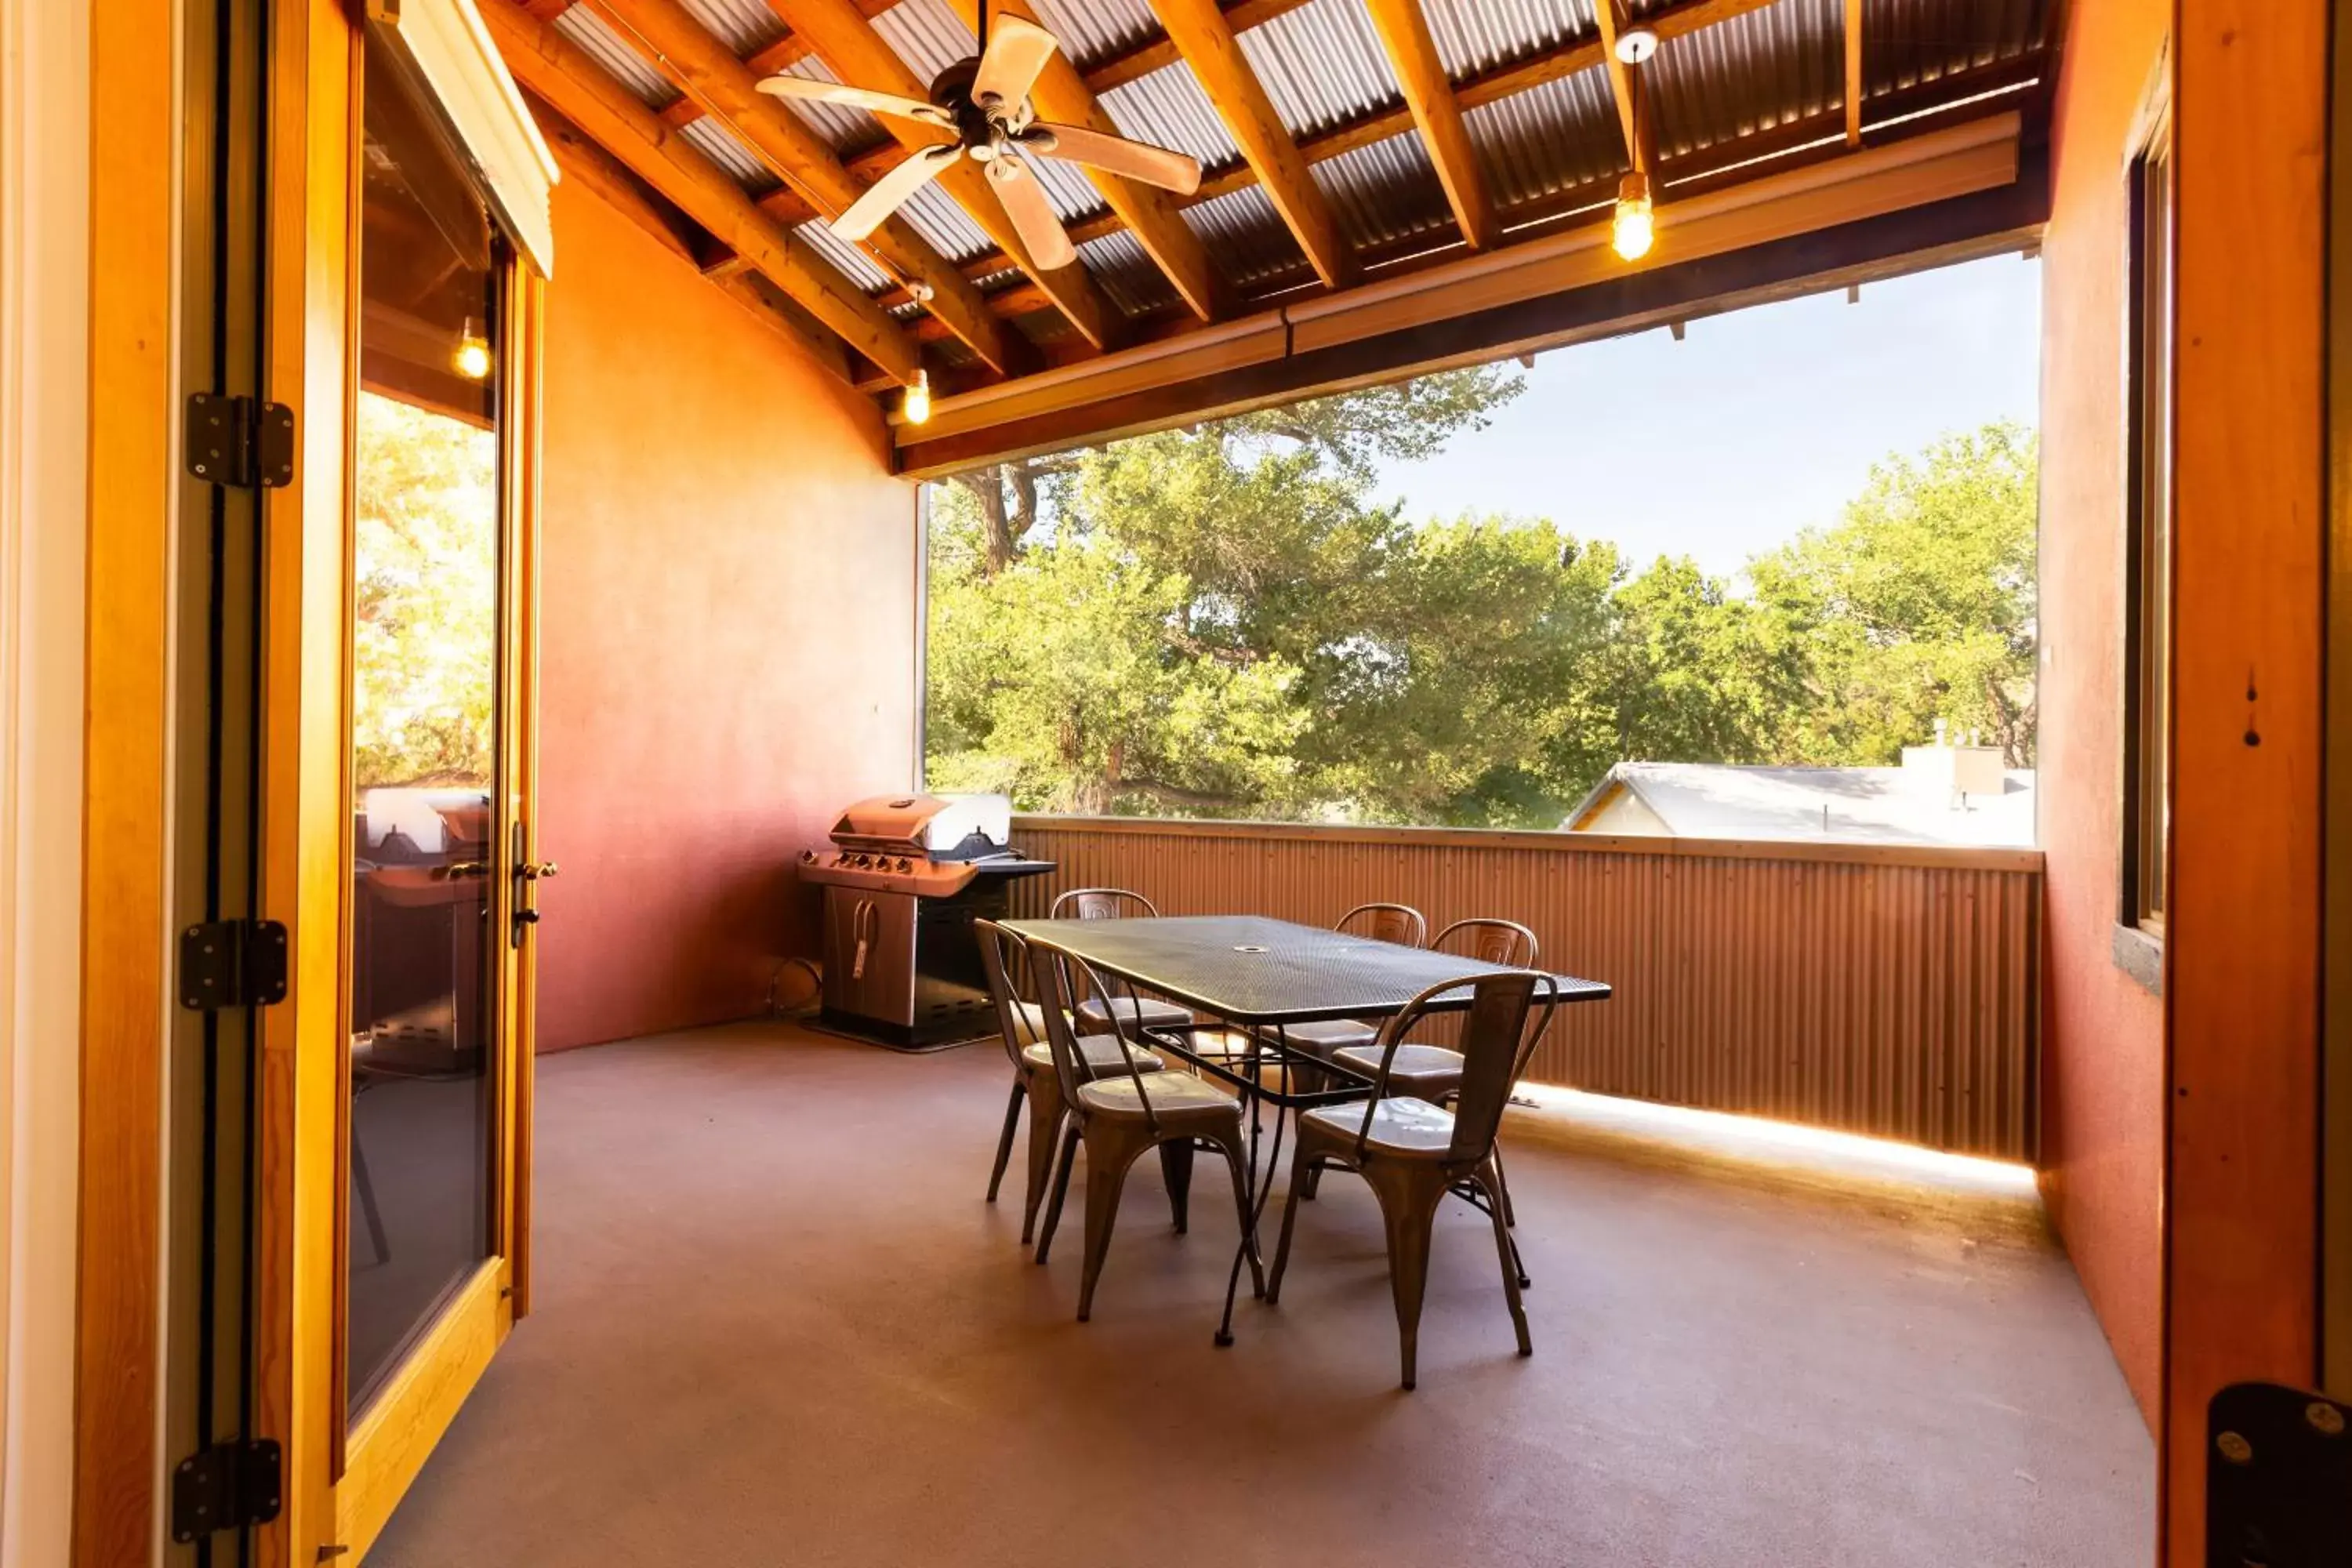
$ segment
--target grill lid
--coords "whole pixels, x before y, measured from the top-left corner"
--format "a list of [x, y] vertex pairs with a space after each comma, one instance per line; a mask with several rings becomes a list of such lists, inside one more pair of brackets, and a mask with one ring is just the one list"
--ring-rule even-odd
[[982, 794], [938, 795], [919, 795], [871, 796], [846, 808], [830, 834], [834, 843], [845, 848], [920, 854], [938, 859], [968, 859], [1002, 853], [1010, 830], [1011, 803], [1007, 795]]

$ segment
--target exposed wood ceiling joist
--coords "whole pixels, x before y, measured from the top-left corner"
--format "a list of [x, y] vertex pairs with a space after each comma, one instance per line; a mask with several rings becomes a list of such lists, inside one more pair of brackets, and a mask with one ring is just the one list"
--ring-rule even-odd
[[1342, 288], [1359, 274], [1356, 259], [1295, 141], [1243, 52], [1229, 21], [1213, 0], [1151, 0], [1153, 9], [1280, 216], [1327, 287]]
[[1858, 146], [1862, 139], [1862, 117], [1864, 92], [1863, 50], [1864, 34], [1864, 0], [1844, 0], [1843, 19], [1843, 101], [1846, 142], [1851, 146]]
[[[757, 90], [758, 77], [708, 31], [679, 0], [586, 0], [605, 19], [638, 39], [694, 100], [727, 122], [780, 177], [787, 180], [829, 216], [856, 202], [865, 189], [833, 155], [827, 144], [779, 101]], [[886, 267], [902, 281], [920, 281], [933, 291], [926, 307], [986, 363], [1004, 374], [1016, 374], [1032, 361], [1026, 340], [1007, 332], [971, 282], [902, 218], [893, 217], [875, 231], [868, 243]]]
[[850, 345], [903, 383], [910, 385], [922, 367], [919, 347], [899, 324], [836, 269], [802, 245], [752, 203], [732, 178], [704, 158], [577, 47], [510, 0], [479, 0], [478, 7], [517, 80], [545, 100], [636, 175], [745, 259]]
[[[1597, 40], [1587, 39], [1559, 46], [1482, 72], [1452, 89], [1459, 110], [1472, 110], [1599, 66], [1608, 55]], [[1398, 104], [1297, 141], [1298, 151], [1310, 164], [1324, 162], [1415, 130], [1412, 109]], [[1774, 0], [1681, 0], [1648, 15], [1643, 23], [1664, 39], [1676, 38], [1761, 8]], [[1258, 184], [1256, 173], [1245, 160], [1210, 174], [1193, 196], [1179, 199], [1179, 205], [1197, 205]], [[904, 155], [893, 147], [852, 156], [848, 166], [867, 180], [880, 177]], [[1115, 213], [1104, 213], [1068, 226], [1073, 238], [1080, 243], [1118, 231], [1124, 225]], [[972, 258], [962, 264], [968, 276], [982, 277], [1012, 265], [1000, 250]], [[1240, 16], [1242, 6], [1230, 8], [1229, 20]]]
[[1367, 7], [1399, 83], [1409, 112], [1433, 163], [1461, 235], [1472, 248], [1487, 248], [1498, 238], [1493, 211], [1461, 110], [1419, 0], [1367, 0]]
[[1654, 164], [1654, 120], [1643, 99], [1647, 86], [1637, 67], [1627, 63], [1618, 55], [1618, 43], [1625, 26], [1620, 9], [1622, 0], [1593, 0], [1603, 59], [1630, 167], [1646, 175]]
[[[1092, 345], [1104, 348], [1116, 339], [1120, 315], [1107, 305], [1089, 273], [1081, 266], [1044, 269], [1029, 257], [978, 163], [960, 159], [940, 176], [940, 184], [1006, 257], [1012, 258]], [[929, 92], [863, 14], [860, 0], [768, 0], [769, 5], [842, 80], [919, 100]], [[880, 121], [906, 152], [947, 139], [914, 122], [882, 117]]]
[[[1231, 293], [1221, 274], [1210, 263], [1204, 246], [1181, 216], [1170, 193], [1089, 167], [1087, 177], [1194, 314], [1203, 321], [1217, 319], [1232, 307]], [[1030, 94], [1040, 119], [1083, 127], [1114, 137], [1122, 134], [1066, 58], [1058, 51], [1049, 58]], [[1025, 0], [989, 0], [989, 15], [1038, 20]], [[978, 0], [951, 0], [956, 13], [976, 29], [979, 19]]]

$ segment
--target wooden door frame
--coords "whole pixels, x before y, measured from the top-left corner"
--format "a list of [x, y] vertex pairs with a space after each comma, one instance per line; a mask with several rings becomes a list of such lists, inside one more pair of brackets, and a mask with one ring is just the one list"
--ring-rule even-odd
[[2206, 1405], [2221, 1386], [2252, 1379], [2308, 1387], [2317, 1380], [2323, 706], [2325, 637], [2325, 282], [2330, 0], [2174, 0], [2174, 140], [2178, 196], [2172, 845], [2166, 949], [2167, 1135], [2160, 1474], [2162, 1559], [2182, 1568], [2205, 1562]]
[[80, 1080], [72, 1556], [76, 1568], [149, 1561], [162, 1536], [158, 1414], [163, 1393], [163, 1247], [168, 889], [172, 520], [177, 478], [175, 389], [180, 92], [174, 0], [125, 0], [89, 9], [93, 116], [90, 171], [89, 388]]

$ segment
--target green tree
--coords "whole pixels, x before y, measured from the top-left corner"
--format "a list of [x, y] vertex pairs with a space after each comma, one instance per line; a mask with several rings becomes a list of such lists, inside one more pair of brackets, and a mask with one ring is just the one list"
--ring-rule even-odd
[[2031, 766], [2034, 759], [2038, 440], [2017, 424], [1999, 423], [1933, 443], [1918, 458], [1893, 458], [1873, 468], [1867, 486], [1834, 528], [1811, 531], [1749, 564], [1757, 602], [1782, 616], [1803, 645], [1810, 668], [1803, 699], [1790, 703], [1777, 750], [1792, 761], [1842, 764], [1892, 763], [1904, 745], [1923, 742], [1938, 719], [2001, 748], [2012, 766]]

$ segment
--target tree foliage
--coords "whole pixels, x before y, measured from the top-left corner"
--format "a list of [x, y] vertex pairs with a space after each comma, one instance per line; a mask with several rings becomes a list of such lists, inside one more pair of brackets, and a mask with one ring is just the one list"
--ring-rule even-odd
[[933, 490], [928, 777], [932, 787], [1003, 789], [1029, 809], [1550, 826], [1619, 759], [1877, 763], [1927, 736], [1936, 717], [1985, 731], [2021, 764], [2032, 757], [2033, 440], [2000, 425], [1880, 466], [1842, 519], [1753, 560], [1746, 594], [1676, 558], [1633, 570], [1612, 544], [1546, 518], [1467, 517], [1414, 524], [1373, 494], [1380, 463], [1429, 457], [1523, 390], [1517, 375], [1477, 368], [970, 473]]

